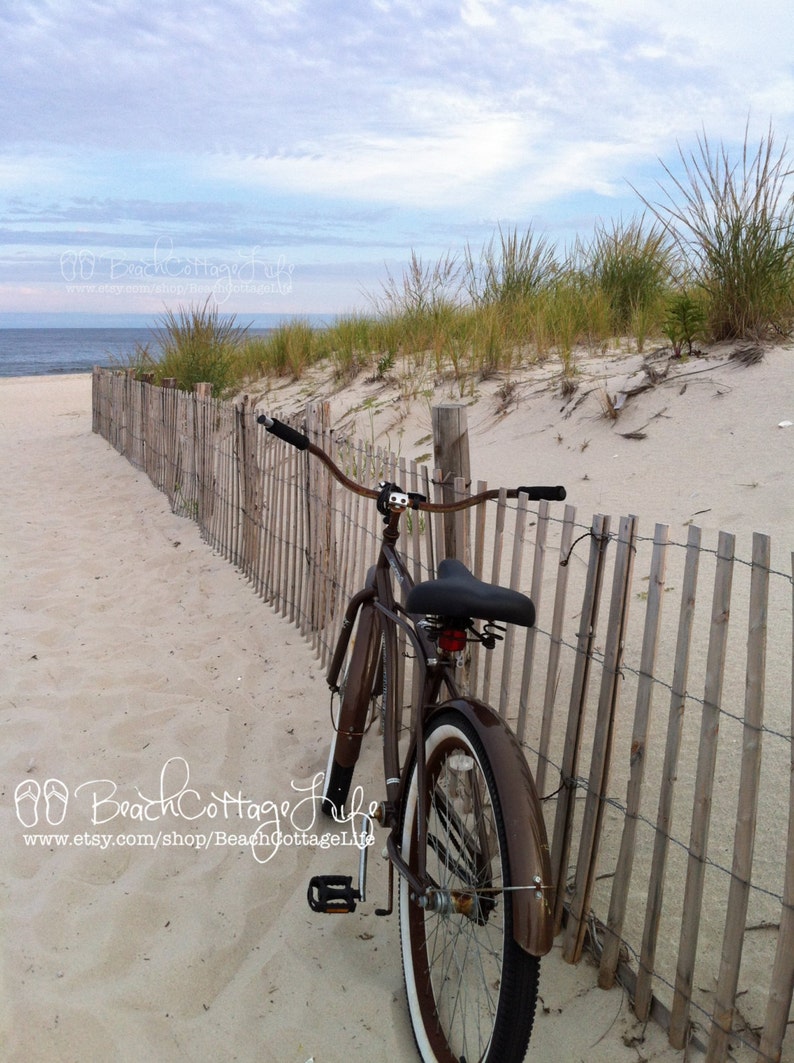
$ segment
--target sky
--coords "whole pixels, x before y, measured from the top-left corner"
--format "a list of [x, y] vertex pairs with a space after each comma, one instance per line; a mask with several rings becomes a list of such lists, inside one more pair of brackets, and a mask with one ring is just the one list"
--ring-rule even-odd
[[794, 129], [794, 25], [789, 0], [641, 0], [527, 0], [522, 4], [491, 0], [159, 0], [6, 0], [0, 12], [0, 323], [37, 323], [149, 315], [211, 301], [242, 320], [371, 310], [414, 252], [424, 263], [482, 248], [501, 229], [537, 232], [562, 248], [606, 225], [642, 214], [642, 198], [662, 202], [674, 174], [704, 136], [739, 157], [746, 130], [754, 144], [771, 129], [781, 148]]

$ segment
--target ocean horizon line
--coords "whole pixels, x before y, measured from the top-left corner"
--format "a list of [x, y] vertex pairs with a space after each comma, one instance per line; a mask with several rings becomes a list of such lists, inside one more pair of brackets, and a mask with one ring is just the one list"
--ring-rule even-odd
[[[152, 314], [95, 314], [60, 312], [26, 312], [0, 311], [0, 330], [21, 329], [148, 329], [156, 330], [161, 327], [162, 313]], [[243, 314], [236, 312], [228, 315], [242, 328], [267, 329], [277, 328], [281, 324], [303, 319], [317, 328], [329, 324], [338, 318], [338, 314], [311, 313], [301, 314], [261, 313]]]

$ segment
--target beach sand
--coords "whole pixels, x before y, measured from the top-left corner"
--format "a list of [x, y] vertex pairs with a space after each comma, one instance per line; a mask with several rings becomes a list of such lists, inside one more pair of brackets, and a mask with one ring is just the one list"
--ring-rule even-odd
[[[385, 900], [386, 867], [376, 852], [370, 860], [369, 902], [344, 919], [312, 914], [305, 899], [309, 877], [326, 872], [356, 873], [356, 849], [289, 846], [253, 852], [238, 837], [255, 829], [254, 808], [265, 822], [310, 829], [307, 794], [326, 761], [329, 699], [319, 664], [294, 628], [264, 605], [230, 564], [210, 551], [192, 522], [171, 514], [166, 498], [91, 430], [89, 376], [0, 380], [2, 627], [2, 768], [2, 1059], [9, 1061], [229, 1061], [286, 1063], [412, 1060], [415, 1056], [403, 989], [396, 920], [372, 914]], [[696, 385], [666, 404], [681, 412], [657, 417], [644, 441], [615, 440], [613, 426], [584, 410], [566, 420], [552, 391], [540, 392], [529, 419], [519, 411], [498, 417], [486, 401], [469, 411], [476, 476], [506, 483], [503, 454], [532, 459], [532, 480], [576, 485], [581, 512], [634, 510], [649, 520], [685, 521], [706, 508], [717, 526], [774, 532], [791, 550], [793, 429], [780, 429], [777, 422], [794, 419], [791, 352], [775, 352], [758, 367], [719, 369], [732, 389], [704, 396]], [[562, 962], [558, 947], [543, 961], [539, 1007], [529, 1055], [536, 1063], [683, 1060], [657, 1026], [639, 1027], [620, 988], [605, 992], [595, 987], [595, 969], [585, 960], [576, 969]], [[681, 437], [687, 420], [702, 426], [708, 404], [716, 435], [731, 451], [724, 478], [703, 468]], [[665, 403], [659, 390], [634, 399], [637, 424]], [[378, 765], [371, 753], [357, 779], [366, 788]], [[404, 435], [404, 453], [423, 430], [419, 422]], [[14, 793], [21, 794], [25, 827], [15, 812]], [[237, 836], [231, 844], [219, 844], [213, 830]]]

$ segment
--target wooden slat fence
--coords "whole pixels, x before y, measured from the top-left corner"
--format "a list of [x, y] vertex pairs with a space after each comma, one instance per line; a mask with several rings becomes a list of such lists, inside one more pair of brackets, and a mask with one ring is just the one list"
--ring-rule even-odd
[[[794, 981], [794, 650], [792, 556], [777, 558], [767, 535], [753, 535], [751, 558], [743, 561], [734, 536], [723, 531], [712, 546], [702, 530], [689, 526], [684, 543], [663, 524], [644, 537], [637, 518], [578, 520], [575, 507], [508, 503], [503, 493], [497, 502], [455, 522], [454, 548], [481, 578], [530, 590], [539, 616], [532, 631], [510, 630], [495, 654], [474, 648], [466, 672], [472, 692], [498, 706], [518, 735], [545, 799], [556, 891], [555, 918], [565, 958], [576, 963], [585, 944], [596, 955], [602, 988], [621, 981], [639, 1018], [660, 1020], [675, 1047], [697, 1040], [711, 1061], [794, 1061], [791, 1006]], [[155, 386], [122, 372], [94, 371], [93, 428], [167, 494], [174, 511], [197, 521], [205, 540], [245, 574], [255, 592], [302, 632], [326, 665], [348, 595], [360, 585], [377, 552], [379, 521], [372, 505], [339, 488], [320, 465], [256, 427], [253, 407]], [[324, 403], [315, 403], [297, 425], [329, 451], [350, 476], [367, 483], [389, 478], [436, 498], [465, 484], [333, 432]], [[443, 550], [445, 530], [438, 521], [411, 513], [402, 544], [415, 579], [430, 577]], [[410, 660], [401, 667], [406, 711], [413, 711], [414, 686]]]

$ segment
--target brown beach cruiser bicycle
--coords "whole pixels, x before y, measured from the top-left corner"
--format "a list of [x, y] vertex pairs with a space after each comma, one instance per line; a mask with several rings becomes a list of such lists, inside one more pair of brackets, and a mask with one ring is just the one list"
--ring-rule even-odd
[[[394, 871], [398, 874], [397, 903], [404, 974], [411, 1021], [419, 1053], [426, 1063], [517, 1063], [525, 1058], [535, 1014], [540, 958], [551, 949], [553, 934], [549, 900], [551, 877], [544, 820], [531, 772], [518, 742], [507, 724], [491, 707], [462, 693], [456, 674], [468, 640], [492, 649], [507, 623], [532, 627], [535, 611], [531, 599], [519, 592], [481, 582], [458, 560], [443, 560], [436, 578], [415, 585], [397, 548], [401, 519], [408, 510], [448, 513], [484, 503], [500, 494], [495, 489], [452, 503], [433, 503], [390, 482], [369, 489], [348, 478], [322, 449], [291, 427], [261, 414], [257, 419], [272, 434], [321, 460], [343, 487], [375, 501], [385, 522], [379, 554], [362, 590], [350, 599], [326, 679], [338, 697], [322, 802], [323, 811], [338, 820], [350, 818], [346, 807], [363, 737], [377, 718], [383, 729], [385, 799], [373, 808], [374, 818], [389, 832], [385, 851], [389, 861], [388, 906], [375, 914], [390, 915], [394, 906]], [[357, 890], [349, 876], [313, 877], [308, 890], [309, 905], [317, 912], [351, 912], [365, 895], [366, 847], [362, 846]], [[406, 753], [400, 754], [401, 707], [397, 695], [398, 632], [403, 632], [419, 673], [420, 697]], [[566, 496], [562, 487], [519, 487], [506, 495], [561, 500]], [[361, 833], [372, 828], [367, 815]], [[395, 599], [395, 578], [402, 601]]]

